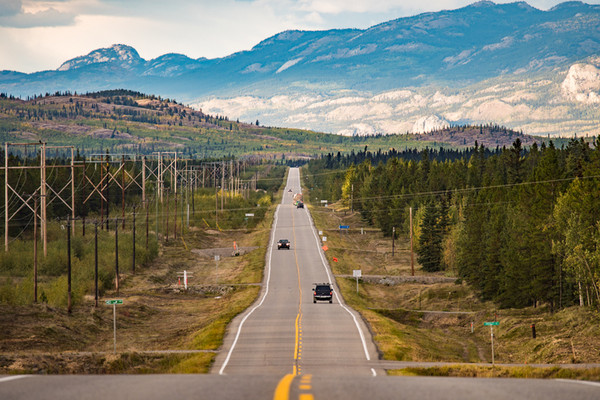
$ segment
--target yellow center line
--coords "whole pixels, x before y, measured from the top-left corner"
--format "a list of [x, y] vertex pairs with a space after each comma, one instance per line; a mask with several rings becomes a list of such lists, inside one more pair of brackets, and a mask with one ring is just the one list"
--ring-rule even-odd
[[293, 239], [294, 247], [294, 254], [297, 273], [298, 280], [299, 296], [299, 300], [298, 313], [296, 318], [295, 327], [296, 334], [295, 335], [294, 361], [293, 372], [294, 375], [299, 375], [301, 372], [301, 368], [299, 365], [299, 360], [301, 359], [302, 343], [302, 328], [301, 324], [302, 320], [302, 290], [300, 277], [300, 273], [297, 250], [296, 241], [295, 222], [295, 217], [294, 208], [290, 208], [292, 216]]
[[294, 374], [286, 374], [280, 381], [275, 391], [273, 400], [289, 400], [289, 393], [291, 384], [295, 376]]

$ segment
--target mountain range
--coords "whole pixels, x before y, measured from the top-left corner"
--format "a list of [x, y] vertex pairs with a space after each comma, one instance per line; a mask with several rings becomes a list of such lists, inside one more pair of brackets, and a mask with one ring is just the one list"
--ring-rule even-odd
[[259, 119], [262, 124], [303, 128], [349, 135], [384, 133], [426, 132], [447, 125], [493, 123], [539, 135], [596, 135], [600, 133], [600, 6], [576, 2], [562, 3], [547, 11], [536, 9], [524, 2], [505, 4], [481, 1], [463, 8], [423, 14], [393, 20], [368, 28], [319, 31], [286, 31], [264, 40], [249, 50], [216, 59], [193, 59], [181, 54], [166, 54], [152, 60], [145, 60], [129, 45], [114, 45], [64, 62], [58, 69], [27, 74], [11, 71], [0, 71], [0, 92], [23, 97], [58, 91], [83, 92], [117, 88], [123, 88], [174, 98], [209, 113], [250, 121]]

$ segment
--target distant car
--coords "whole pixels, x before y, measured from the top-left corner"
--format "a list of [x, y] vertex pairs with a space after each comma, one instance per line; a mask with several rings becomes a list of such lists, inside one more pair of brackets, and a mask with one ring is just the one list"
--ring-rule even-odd
[[284, 248], [289, 250], [290, 248], [290, 244], [289, 240], [285, 239], [280, 239], [277, 244], [278, 250], [283, 249], [285, 249]]
[[304, 208], [304, 203], [300, 201], [299, 202], [298, 201], [296, 205], [297, 207], [298, 208]]
[[329, 301], [329, 303], [332, 303], [332, 294], [333, 290], [330, 283], [315, 283], [313, 290], [313, 303], [316, 303], [318, 301]]
[[292, 189], [289, 189], [288, 192], [292, 192]]

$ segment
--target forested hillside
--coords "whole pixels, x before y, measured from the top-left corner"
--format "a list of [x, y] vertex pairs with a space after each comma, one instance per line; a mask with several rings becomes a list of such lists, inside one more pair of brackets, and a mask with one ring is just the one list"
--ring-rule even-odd
[[24, 100], [0, 93], [0, 142], [45, 142], [50, 145], [64, 145], [75, 146], [82, 155], [109, 153], [146, 154], [161, 151], [176, 151], [183, 157], [196, 159], [244, 157], [285, 160], [314, 158], [329, 152], [338, 153], [360, 152], [366, 145], [372, 149], [423, 149], [427, 147], [462, 148], [473, 146], [475, 141], [490, 147], [509, 146], [517, 137], [526, 145], [540, 143], [545, 139], [527, 135], [493, 124], [482, 126], [457, 126], [423, 134], [375, 135], [364, 137], [348, 137], [304, 130], [262, 126], [259, 120], [248, 122], [234, 121], [223, 115], [210, 115], [181, 104], [174, 100], [127, 90], [109, 90], [83, 95], [69, 92], [39, 95]]
[[446, 270], [463, 278], [476, 288], [482, 299], [495, 301], [500, 307], [521, 307], [547, 304], [552, 310], [576, 304], [599, 306], [600, 302], [600, 154], [597, 144], [575, 139], [557, 149], [553, 143], [532, 146], [526, 151], [518, 138], [511, 147], [491, 151], [479, 145], [464, 151], [433, 151], [429, 150], [386, 153], [363, 152], [349, 156], [330, 155], [308, 163], [308, 185], [314, 197], [332, 201], [341, 200], [350, 208], [361, 213], [365, 220], [391, 236], [394, 227], [397, 233], [409, 235], [409, 212], [413, 208], [415, 241], [420, 265], [426, 271]]

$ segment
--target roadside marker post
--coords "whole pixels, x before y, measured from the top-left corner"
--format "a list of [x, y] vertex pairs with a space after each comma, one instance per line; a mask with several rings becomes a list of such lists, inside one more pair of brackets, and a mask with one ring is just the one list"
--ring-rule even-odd
[[494, 338], [493, 327], [499, 325], [499, 323], [498, 321], [494, 321], [492, 322], [484, 322], [484, 326], [490, 326], [491, 338], [492, 361], [492, 363], [493, 367], [495, 363], [494, 360]]
[[215, 276], [216, 284], [218, 284], [218, 267], [220, 259], [220, 255], [216, 255], [215, 254], [214, 259], [216, 263], [215, 270]]
[[114, 338], [114, 354], [116, 354], [116, 305], [119, 304], [123, 304], [123, 300], [121, 299], [114, 299], [112, 300], [107, 300], [104, 302], [108, 305], [112, 305], [113, 307], [113, 318]]
[[353, 277], [357, 278], [356, 279], [356, 284], [357, 294], [359, 293], [359, 289], [358, 280], [362, 275], [362, 270], [353, 270]]
[[186, 270], [185, 270], [181, 272], [177, 272], [178, 276], [178, 284], [179, 286], [181, 282], [181, 278], [183, 278], [185, 291], [188, 287], [188, 276], [192, 276], [193, 274], [193, 272], [189, 272]]

